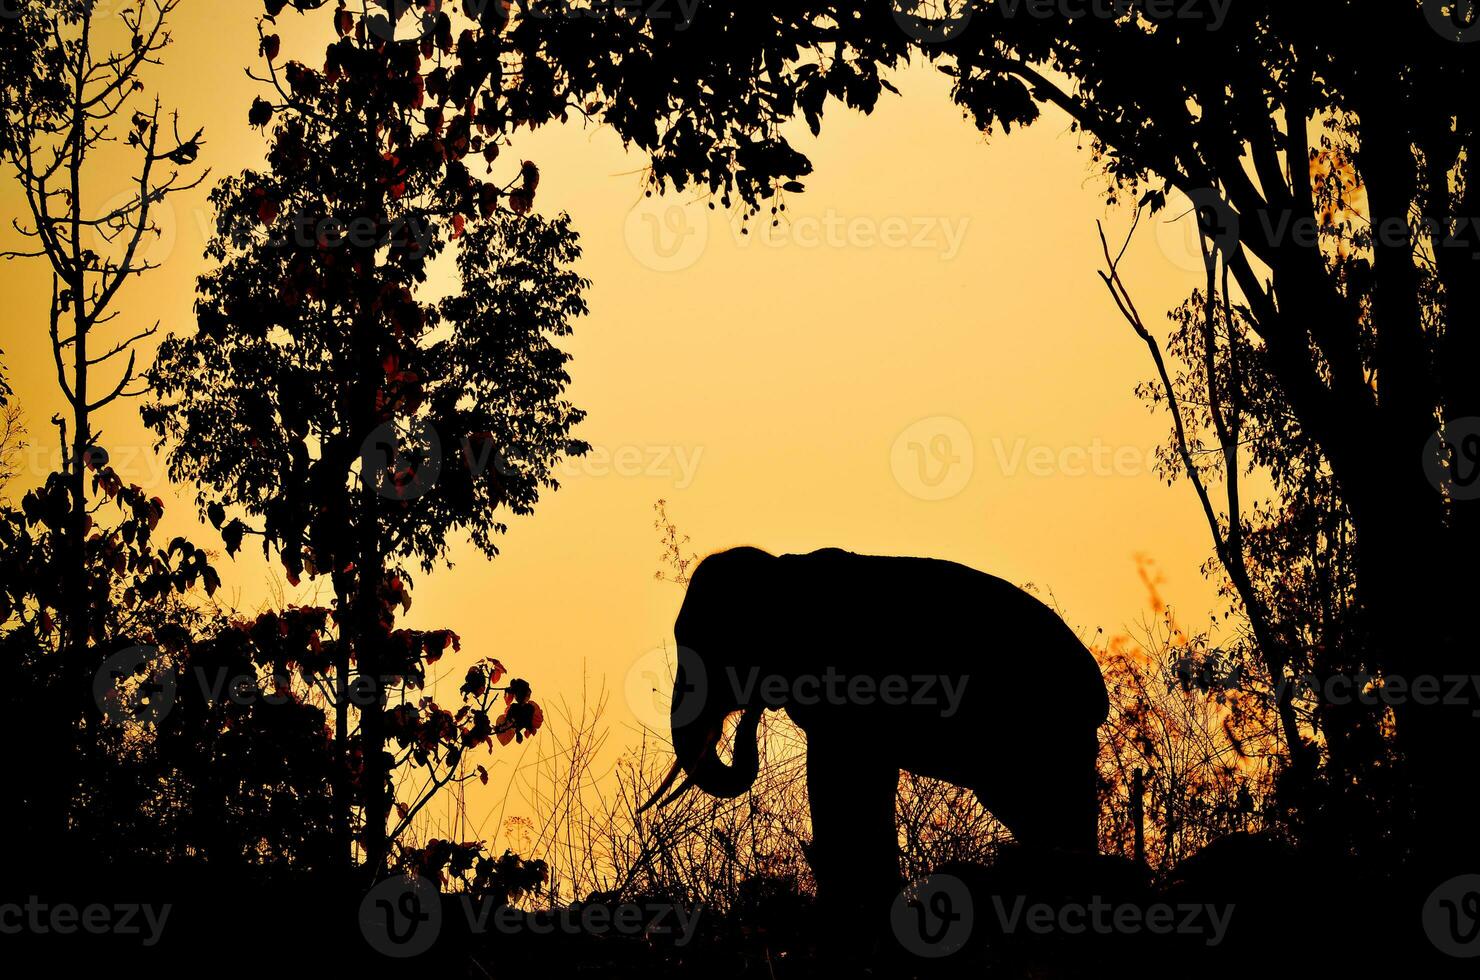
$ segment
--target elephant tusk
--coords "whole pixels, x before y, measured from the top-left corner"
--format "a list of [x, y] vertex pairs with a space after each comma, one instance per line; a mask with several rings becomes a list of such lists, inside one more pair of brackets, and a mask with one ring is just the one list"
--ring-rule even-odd
[[[655, 805], [674, 782], [682, 770], [680, 762], [676, 760], [672, 767], [665, 776], [658, 787], [647, 802], [638, 808], [636, 813], [640, 814]], [[686, 790], [691, 780], [686, 779], [679, 792]]]
[[666, 806], [688, 791], [694, 784], [693, 776], [689, 776], [670, 794], [658, 805], [659, 810]]

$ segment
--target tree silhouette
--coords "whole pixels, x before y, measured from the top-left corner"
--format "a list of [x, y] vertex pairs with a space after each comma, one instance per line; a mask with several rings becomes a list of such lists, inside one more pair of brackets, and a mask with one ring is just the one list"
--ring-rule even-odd
[[[52, 473], [43, 485], [21, 493], [19, 507], [0, 510], [0, 736], [29, 748], [19, 762], [13, 804], [4, 811], [5, 831], [34, 844], [17, 857], [22, 881], [27, 872], [52, 876], [150, 843], [128, 839], [133, 812], [125, 801], [140, 792], [157, 792], [157, 772], [121, 764], [130, 732], [120, 725], [105, 724], [104, 705], [112, 695], [114, 675], [105, 670], [116, 656], [137, 648], [179, 654], [186, 646], [195, 617], [181, 599], [198, 586], [214, 591], [219, 579], [204, 553], [179, 536], [166, 543], [154, 536], [164, 508], [140, 487], [125, 483], [111, 467], [99, 464], [90, 476], [97, 502], [88, 508], [81, 585], [91, 643], [80, 652], [69, 647], [59, 625], [77, 582], [70, 561], [68, 530], [72, 499], [65, 474]], [[148, 664], [121, 663], [115, 674], [127, 684]]]
[[[386, 864], [395, 760], [387, 741], [404, 736], [405, 686], [420, 681], [420, 662], [452, 639], [395, 629], [396, 607], [410, 608], [411, 565], [427, 571], [445, 559], [449, 535], [462, 529], [490, 557], [505, 526], [499, 511], [530, 514], [560, 459], [587, 449], [569, 433], [583, 415], [563, 399], [568, 356], [554, 343], [585, 310], [582, 279], [569, 269], [580, 252], [567, 218], [545, 219], [530, 212], [540, 176], [533, 162], [512, 163], [504, 183], [484, 182], [469, 173], [469, 159], [496, 160], [499, 107], [473, 98], [495, 63], [485, 61], [488, 37], [469, 31], [454, 42], [447, 14], [428, 14], [432, 30], [396, 36], [394, 23], [356, 16], [340, 7], [322, 72], [281, 56], [282, 40], [263, 23], [261, 45], [271, 97], [254, 100], [249, 119], [270, 131], [269, 167], [228, 178], [211, 193], [218, 224], [207, 251], [217, 267], [199, 279], [198, 331], [163, 341], [151, 378], [157, 398], [144, 415], [169, 448], [170, 475], [198, 486], [197, 502], [234, 554], [247, 534], [259, 536], [296, 585], [302, 575], [329, 577], [340, 636], [332, 647], [336, 741], [346, 761], [335, 795], [341, 854], [348, 859], [351, 799], [362, 808], [366, 864], [373, 872]], [[470, 745], [539, 727], [526, 686], [516, 680], [506, 722], [493, 732], [485, 717]], [[434, 302], [429, 267], [456, 241], [456, 294]], [[360, 705], [358, 735], [352, 725], [352, 689], [361, 679], [375, 689], [379, 703]], [[383, 707], [395, 691], [403, 703]]]
[[[1271, 682], [1253, 687], [1277, 718], [1290, 764], [1279, 774], [1285, 821], [1323, 849], [1386, 850], [1406, 820], [1401, 787], [1392, 784], [1393, 760], [1381, 704], [1337, 703], [1308, 695], [1334, 677], [1358, 677], [1375, 670], [1359, 622], [1352, 520], [1314, 439], [1302, 428], [1270, 371], [1265, 349], [1251, 341], [1246, 323], [1229, 301], [1226, 285], [1211, 281], [1170, 314], [1175, 327], [1165, 350], [1141, 319], [1107, 245], [1105, 281], [1131, 325], [1150, 350], [1159, 375], [1137, 390], [1146, 402], [1165, 409], [1173, 420], [1168, 443], [1159, 451], [1161, 471], [1169, 482], [1186, 478], [1195, 489], [1214, 538], [1215, 554], [1206, 571], [1229, 570], [1224, 591], [1249, 624], [1246, 651], [1221, 649], [1215, 655], [1241, 657], [1245, 651], [1263, 659], [1262, 672], [1239, 676], [1240, 687], [1260, 676]], [[1275, 493], [1271, 501], [1242, 503], [1243, 476], [1252, 473], [1267, 475]], [[1191, 674], [1208, 676], [1207, 665], [1188, 664]], [[1216, 269], [1213, 253], [1204, 247], [1210, 276]], [[1221, 505], [1212, 498], [1220, 482], [1224, 493]], [[1281, 682], [1298, 677], [1313, 684]]]
[[[47, 728], [52, 755], [39, 767], [26, 820], [41, 833], [61, 835], [82, 776], [84, 757], [100, 740], [90, 684], [109, 647], [134, 629], [131, 598], [164, 599], [201, 581], [211, 590], [217, 581], [203, 554], [181, 538], [160, 550], [150, 540], [162, 512], [162, 501], [123, 481], [111, 467], [93, 416], [121, 398], [139, 394], [135, 347], [158, 326], [127, 335], [112, 333], [121, 288], [155, 268], [143, 250], [159, 230], [153, 214], [163, 200], [200, 182], [186, 175], [199, 154], [201, 132], [182, 138], [176, 120], [166, 119], [158, 100], [143, 101], [141, 75], [171, 42], [167, 26], [177, 0], [124, 6], [110, 26], [91, 0], [50, 4], [24, 3], [0, 16], [0, 68], [7, 89], [1, 103], [0, 152], [18, 180], [28, 217], [14, 226], [31, 246], [0, 254], [4, 259], [41, 259], [50, 268], [51, 288], [48, 335], [60, 390], [71, 418], [57, 417], [63, 469], [23, 497], [21, 510], [9, 512], [3, 545], [14, 562], [0, 616], [18, 653], [12, 665], [31, 697], [19, 711]], [[121, 140], [133, 154], [132, 189], [99, 209], [88, 200], [112, 168], [96, 154], [106, 143]], [[95, 517], [111, 502], [121, 511], [119, 524], [105, 529]], [[127, 356], [123, 369], [98, 387], [95, 374]], [[100, 38], [120, 27], [129, 42], [112, 50]], [[74, 728], [81, 722], [87, 735], [79, 740]]]

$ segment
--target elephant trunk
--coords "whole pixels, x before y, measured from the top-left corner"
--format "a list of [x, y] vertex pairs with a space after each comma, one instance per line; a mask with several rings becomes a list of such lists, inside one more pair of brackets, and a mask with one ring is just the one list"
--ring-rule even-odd
[[721, 798], [734, 798], [748, 791], [758, 777], [759, 761], [757, 732], [761, 714], [759, 706], [745, 710], [737, 727], [734, 738], [733, 761], [728, 765], [719, 759], [718, 750], [723, 726], [722, 722], [710, 729], [698, 743], [680, 748], [676, 746], [681, 764], [695, 786], [710, 795]]
[[749, 790], [759, 774], [758, 728], [763, 708], [746, 708], [736, 729], [732, 762], [728, 765], [719, 758], [718, 748], [722, 735], [724, 717], [707, 725], [698, 723], [675, 729], [673, 735], [676, 763], [649, 800], [637, 812], [641, 812], [657, 803], [682, 771], [688, 777], [663, 803], [669, 802], [692, 787], [719, 798], [735, 798]]

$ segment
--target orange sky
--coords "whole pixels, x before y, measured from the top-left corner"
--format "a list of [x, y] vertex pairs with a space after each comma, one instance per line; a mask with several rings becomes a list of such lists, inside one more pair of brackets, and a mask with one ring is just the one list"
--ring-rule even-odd
[[[579, 431], [597, 454], [566, 467], [565, 486], [527, 520], [516, 520], [495, 562], [459, 546], [456, 567], [418, 580], [409, 625], [452, 628], [463, 636], [462, 654], [438, 666], [455, 679], [474, 658], [497, 655], [547, 704], [579, 699], [583, 670], [613, 693], [608, 718], [622, 743], [637, 721], [658, 722], [640, 679], [669, 633], [682, 589], [654, 579], [660, 546], [651, 522], [658, 497], [701, 553], [744, 543], [783, 553], [824, 547], [945, 557], [1051, 591], [1081, 636], [1142, 621], [1147, 599], [1133, 556], [1155, 555], [1181, 622], [1195, 628], [1218, 603], [1198, 567], [1210, 552], [1208, 532], [1189, 487], [1165, 487], [1147, 463], [1167, 424], [1137, 401], [1132, 388], [1152, 372], [1146, 349], [1119, 317], [1098, 279], [1097, 219], [1122, 236], [1131, 216], [1103, 206], [1103, 180], [1062, 117], [1051, 114], [1027, 132], [984, 140], [947, 100], [947, 79], [921, 65], [894, 78], [904, 97], [885, 96], [872, 117], [832, 112], [820, 139], [799, 141], [817, 166], [804, 194], [789, 196], [790, 225], [750, 237], [691, 197], [642, 198], [642, 160], [602, 128], [550, 127], [519, 141], [515, 152], [542, 167], [537, 208], [572, 212], [583, 239], [592, 315], [576, 325], [571, 399], [591, 415]], [[184, 2], [157, 89], [180, 109], [183, 124], [207, 126], [203, 160], [219, 177], [261, 160], [262, 136], [246, 125], [259, 3]], [[0, 344], [37, 445], [20, 486], [40, 480], [57, 462], [51, 415], [62, 407], [44, 334], [48, 283], [40, 264], [4, 264], [7, 309]], [[124, 294], [119, 335], [159, 318], [165, 330], [192, 330], [193, 287], [209, 222], [204, 189], [172, 199], [150, 258], [165, 267]], [[1142, 311], [1154, 324], [1201, 279], [1189, 219], [1174, 226], [1175, 204], [1133, 243], [1123, 270]], [[132, 404], [103, 413], [104, 440], [120, 473], [170, 502], [164, 530], [219, 547], [165, 482]], [[248, 609], [265, 600], [268, 567], [250, 547], [235, 560], [218, 559], [228, 597]], [[502, 797], [497, 768], [492, 786], [468, 790], [475, 815]], [[0, 191], [6, 226], [21, 204], [11, 178]], [[120, 171], [115, 186], [97, 188], [97, 204], [128, 187]], [[455, 702], [456, 679], [437, 692]], [[304, 23], [285, 14], [287, 35]]]

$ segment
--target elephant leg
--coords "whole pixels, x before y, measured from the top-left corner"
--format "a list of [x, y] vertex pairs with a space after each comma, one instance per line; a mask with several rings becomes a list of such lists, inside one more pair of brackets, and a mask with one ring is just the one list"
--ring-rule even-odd
[[1087, 853], [1098, 851], [1097, 738], [1091, 738], [1028, 757], [1020, 757], [1009, 765], [985, 775], [974, 789], [983, 806], [1007, 826], [1018, 843], [1031, 847], [1059, 848]]
[[809, 856], [817, 886], [817, 903], [823, 929], [827, 934], [857, 936], [860, 925], [883, 927], [888, 907], [900, 887], [898, 844], [894, 810], [899, 770], [867, 760], [861, 754], [857, 740], [828, 740], [808, 734], [807, 778], [813, 838]]

